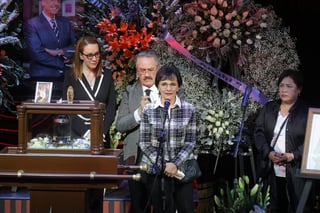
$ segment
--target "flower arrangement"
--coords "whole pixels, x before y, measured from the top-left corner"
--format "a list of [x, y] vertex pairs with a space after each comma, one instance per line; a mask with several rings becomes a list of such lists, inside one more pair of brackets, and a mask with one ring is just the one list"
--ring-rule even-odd
[[85, 138], [81, 138], [73, 139], [72, 140], [67, 142], [68, 143], [57, 143], [53, 142], [51, 137], [46, 135], [42, 135], [31, 139], [28, 143], [28, 148], [33, 149], [90, 149], [90, 140]]
[[250, 9], [249, 1], [238, 1], [210, 0], [204, 1], [202, 0], [184, 4], [183, 7], [185, 15], [189, 15], [192, 17], [196, 27], [190, 32], [192, 36], [184, 35], [181, 41], [186, 47], [189, 50], [200, 47], [210, 48], [212, 47], [218, 49], [230, 46], [229, 49], [234, 48], [239, 48], [244, 45], [252, 45], [254, 39], [261, 39], [260, 31], [268, 26], [265, 21], [267, 17], [265, 8], [257, 8], [251, 7]]
[[214, 99], [218, 102], [213, 109], [208, 108], [208, 109], [202, 112], [201, 117], [203, 123], [200, 124], [200, 129], [203, 125], [205, 130], [202, 134], [203, 148], [207, 150], [218, 156], [225, 151], [230, 150], [230, 145], [233, 145], [233, 140], [235, 136], [239, 130], [242, 114], [241, 107], [241, 94], [230, 91], [229, 92], [225, 87], [220, 94], [215, 94], [219, 97]]
[[259, 89], [265, 94], [269, 96], [274, 95], [276, 88], [275, 82], [280, 72], [286, 68], [298, 68], [300, 62], [296, 51], [295, 38], [290, 37], [289, 29], [284, 27], [281, 18], [278, 17], [271, 6], [263, 7], [251, 0], [234, 1], [210, 0], [200, 0], [192, 2], [186, 2], [181, 4], [181, 8], [176, 7], [167, 15], [166, 26], [171, 35], [194, 55], [217, 68]]
[[[119, 85], [120, 87], [131, 81], [135, 79], [135, 72], [133, 72], [135, 68], [134, 58], [137, 53], [142, 50], [149, 49], [149, 44], [152, 40], [152, 33], [148, 32], [147, 27], [142, 27], [138, 26], [134, 23], [129, 23], [122, 20], [103, 18], [97, 25], [100, 34], [108, 46], [107, 51], [108, 53], [107, 60], [110, 66], [113, 71], [113, 77]], [[112, 12], [113, 16], [116, 16], [116, 12]]]
[[280, 73], [284, 70], [289, 68], [294, 69], [299, 69], [300, 60], [296, 50], [296, 39], [290, 36], [290, 29], [283, 27], [281, 19], [277, 17], [274, 11], [269, 13], [268, 24], [269, 27], [262, 33], [263, 38], [255, 43], [254, 48], [249, 49], [241, 55], [243, 63], [239, 66], [244, 71], [243, 80], [250, 83], [253, 86], [257, 88], [266, 95], [271, 98], [276, 98], [275, 94], [277, 94], [278, 89], [276, 83]]
[[[161, 36], [164, 29], [169, 31], [174, 38], [191, 51], [189, 52], [209, 64], [249, 84], [268, 96], [273, 95], [276, 90], [275, 80], [284, 67], [296, 68], [299, 63], [294, 41], [290, 36], [288, 30], [284, 28], [272, 8], [262, 8], [251, 0], [235, 1], [206, 0], [191, 2], [155, 2], [151, 4], [139, 6], [135, 14], [139, 14], [139, 21], [131, 22], [132, 13], [124, 12], [127, 7], [121, 5], [121, 13], [115, 11], [103, 16], [97, 23], [102, 23], [106, 30], [99, 29], [99, 36], [107, 43], [106, 48], [116, 72], [114, 75], [116, 84], [125, 87], [124, 79], [133, 79], [135, 75], [129, 75], [132, 70], [128, 58], [121, 59], [124, 53], [121, 49], [111, 49], [120, 45], [120, 37], [127, 32], [121, 31], [121, 21], [126, 30], [134, 29], [127, 34], [128, 37], [131, 32], [137, 32], [141, 35], [141, 29], [146, 29], [143, 40], [150, 48], [155, 49], [160, 57], [161, 64], [175, 64], [182, 73], [185, 93], [185, 99], [195, 105], [197, 110], [197, 124], [198, 128], [196, 152], [222, 155], [232, 148], [232, 138], [240, 128], [242, 94], [238, 91], [220, 83], [217, 79], [168, 46]], [[222, 121], [227, 127], [222, 130], [218, 141], [214, 125], [208, 116], [212, 116], [213, 112], [223, 111]], [[257, 102], [251, 101], [246, 110], [246, 119], [256, 112], [261, 105]], [[94, 13], [96, 17], [100, 17], [100, 7], [93, 11], [91, 6], [91, 14]], [[114, 32], [114, 40], [106, 36], [108, 32]], [[135, 47], [131, 46], [130, 53], [135, 54]], [[130, 28], [132, 22], [138, 24], [134, 27]], [[85, 22], [97, 26], [94, 22]], [[228, 64], [223, 64], [225, 60], [229, 60]], [[120, 98], [122, 93], [117, 92]], [[115, 51], [114, 56], [110, 50]], [[141, 21], [141, 16], [146, 22]], [[118, 133], [113, 128], [113, 133]], [[103, 3], [105, 7], [110, 6]], [[216, 41], [220, 39], [220, 44]], [[113, 47], [111, 42], [115, 42]]]
[[248, 114], [242, 110], [248, 110], [248, 113], [252, 113], [257, 105], [252, 103], [246, 107], [249, 107], [246, 109], [242, 109], [241, 106], [242, 98], [242, 94], [234, 90], [223, 88], [221, 92], [217, 93], [209, 102], [214, 105], [212, 108], [208, 108], [202, 111], [200, 115], [200, 121], [198, 125], [202, 131], [198, 133], [200, 142], [198, 149], [203, 153], [210, 153], [215, 155], [216, 157], [214, 168], [214, 173], [215, 173], [220, 157], [228, 152], [232, 152], [235, 147], [236, 143], [242, 143], [246, 139], [240, 138], [240, 141], [236, 141], [243, 135], [238, 135], [241, 128], [241, 122], [245, 122], [248, 118]]

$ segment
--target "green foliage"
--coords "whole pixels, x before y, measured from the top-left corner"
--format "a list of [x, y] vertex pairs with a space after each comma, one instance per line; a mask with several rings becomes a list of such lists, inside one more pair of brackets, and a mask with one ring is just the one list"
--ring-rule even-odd
[[75, 29], [79, 34], [88, 35], [99, 37], [99, 31], [97, 27], [97, 23], [101, 21], [103, 17], [107, 17], [110, 11], [103, 1], [96, 1], [84, 0], [80, 2], [82, 7], [83, 7], [83, 12], [81, 12], [77, 13], [77, 15], [81, 21], [81, 22], [77, 23], [77, 22], [74, 23], [75, 27]]
[[214, 200], [217, 210], [216, 212], [227, 213], [237, 213], [260, 212], [264, 212], [268, 207], [270, 203], [270, 185], [265, 186], [261, 183], [256, 183], [250, 189], [250, 182], [248, 176], [244, 175], [244, 176], [238, 178], [238, 181], [234, 189], [230, 189], [228, 182], [224, 188], [220, 188], [220, 195], [214, 195]]
[[123, 138], [123, 134], [116, 130], [116, 122], [118, 114], [118, 112], [117, 110], [115, 119], [110, 128], [110, 132], [109, 130], [111, 145], [110, 143], [111, 148], [115, 148], [115, 150], [118, 146], [121, 139]]
[[[9, 90], [20, 85], [24, 75], [24, 69], [18, 64], [21, 63], [18, 59], [11, 59], [10, 56], [16, 56], [17, 53], [21, 52], [22, 46], [19, 38], [21, 31], [22, 25], [18, 18], [20, 9], [18, 4], [11, 5], [11, 1], [9, 1], [5, 4], [2, 4], [0, 10], [1, 11], [0, 16], [0, 112], [10, 112], [14, 114], [16, 113], [14, 98]], [[14, 49], [14, 51], [11, 50]], [[12, 53], [9, 52], [12, 51]]]

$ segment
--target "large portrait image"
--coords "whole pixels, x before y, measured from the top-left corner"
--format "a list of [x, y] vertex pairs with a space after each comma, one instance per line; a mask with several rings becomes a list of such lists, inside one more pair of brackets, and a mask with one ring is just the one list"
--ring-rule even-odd
[[319, 132], [320, 126], [320, 108], [309, 108], [308, 119], [308, 121], [306, 131], [303, 154], [302, 159], [301, 174], [309, 176], [316, 176], [320, 175], [320, 130]]

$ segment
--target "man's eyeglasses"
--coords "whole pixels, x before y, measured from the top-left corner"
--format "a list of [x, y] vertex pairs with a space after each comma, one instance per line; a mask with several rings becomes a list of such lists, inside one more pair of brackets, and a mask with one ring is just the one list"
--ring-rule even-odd
[[82, 53], [82, 55], [86, 56], [90, 61], [91, 59], [92, 61], [93, 57], [99, 58], [100, 56], [100, 52], [98, 52], [94, 53], [86, 54]]
[[157, 68], [158, 67], [152, 67], [154, 68], [149, 68], [145, 69], [141, 68], [138, 69], [138, 72], [142, 74], [146, 74], [146, 72], [151, 73], [155, 72]]

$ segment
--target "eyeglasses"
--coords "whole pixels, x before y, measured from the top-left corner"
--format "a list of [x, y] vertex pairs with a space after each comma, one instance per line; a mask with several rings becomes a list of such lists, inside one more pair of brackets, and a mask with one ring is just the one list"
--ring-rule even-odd
[[86, 54], [82, 53], [82, 55], [86, 56], [90, 61], [91, 59], [92, 61], [93, 57], [100, 58], [100, 52], [98, 52], [94, 53]]
[[154, 68], [149, 68], [145, 69], [141, 68], [138, 69], [138, 72], [142, 74], [146, 74], [147, 71], [149, 74], [155, 72], [157, 68], [158, 67], [152, 67]]

